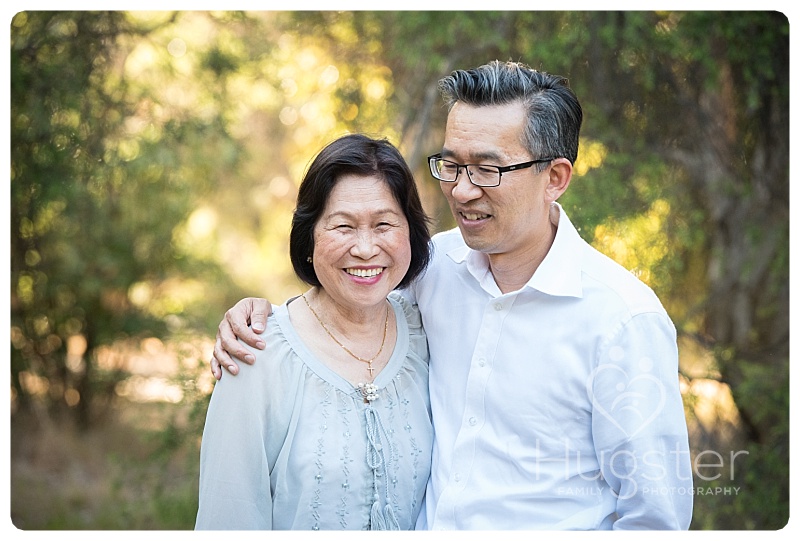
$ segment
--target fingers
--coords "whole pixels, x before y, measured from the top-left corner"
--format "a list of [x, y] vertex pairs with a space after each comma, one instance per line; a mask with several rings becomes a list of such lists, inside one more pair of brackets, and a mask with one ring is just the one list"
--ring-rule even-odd
[[261, 298], [252, 299], [251, 327], [254, 332], [259, 333], [264, 331], [266, 327], [266, 319], [271, 313], [271, 304], [265, 299]]
[[267, 317], [271, 314], [272, 306], [266, 299], [252, 298], [245, 298], [236, 303], [233, 308], [227, 311], [224, 318], [219, 324], [212, 358], [210, 364], [212, 374], [218, 381], [222, 378], [223, 368], [233, 375], [239, 372], [238, 360], [252, 365], [255, 361], [254, 356], [239, 340], [252, 347], [264, 349], [266, 344], [259, 336], [266, 328]]
[[212, 356], [210, 363], [211, 371], [213, 376], [216, 380], [220, 380], [222, 376], [221, 364], [216, 358]]
[[237, 363], [233, 360], [229, 354], [223, 349], [221, 341], [218, 334], [215, 344], [213, 356], [211, 360], [211, 369], [212, 373], [217, 380], [221, 379], [222, 375], [222, 368], [224, 367], [227, 371], [233, 375], [237, 374], [239, 370]]
[[237, 338], [249, 345], [258, 349], [264, 349], [265, 343], [247, 323], [257, 319], [261, 328], [258, 332], [263, 332], [266, 325], [266, 319], [271, 310], [271, 305], [264, 299], [247, 298], [240, 301], [225, 313], [225, 317], [219, 326], [218, 335], [222, 342], [223, 349], [238, 359], [251, 363], [255, 359], [249, 360], [244, 356], [249, 354], [245, 348], [238, 343]]

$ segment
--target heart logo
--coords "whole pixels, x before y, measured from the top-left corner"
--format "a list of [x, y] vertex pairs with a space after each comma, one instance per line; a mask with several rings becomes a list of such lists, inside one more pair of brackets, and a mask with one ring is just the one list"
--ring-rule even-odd
[[[632, 377], [626, 370], [616, 364], [604, 364], [592, 372], [587, 381], [587, 393], [595, 410], [607, 419], [630, 440], [654, 421], [662, 411], [666, 402], [666, 391], [662, 382], [650, 373], [638, 373]], [[652, 363], [647, 359], [643, 359], [639, 369], [648, 370]]]

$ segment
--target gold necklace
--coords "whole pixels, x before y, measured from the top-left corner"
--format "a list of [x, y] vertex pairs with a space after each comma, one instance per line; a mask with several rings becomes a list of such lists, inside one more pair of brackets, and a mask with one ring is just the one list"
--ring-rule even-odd
[[302, 296], [306, 304], [312, 313], [331, 339], [352, 357], [368, 365], [367, 369], [372, 377], [374, 369], [372, 366], [373, 361], [381, 354], [385, 344], [387, 334], [389, 314], [389, 307], [387, 303], [382, 342], [379, 351], [370, 359], [365, 359], [356, 355], [339, 341], [329, 330], [318, 315], [310, 305], [304, 293]]

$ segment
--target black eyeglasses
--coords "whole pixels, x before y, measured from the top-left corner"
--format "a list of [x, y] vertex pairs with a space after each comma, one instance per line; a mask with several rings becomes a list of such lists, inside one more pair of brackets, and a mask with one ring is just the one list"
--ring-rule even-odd
[[428, 157], [429, 166], [432, 176], [443, 182], [456, 182], [461, 169], [466, 169], [470, 183], [480, 187], [495, 187], [500, 185], [502, 173], [528, 168], [535, 164], [549, 162], [556, 158], [546, 158], [505, 166], [500, 166], [481, 164], [459, 164], [442, 158], [440, 153]]

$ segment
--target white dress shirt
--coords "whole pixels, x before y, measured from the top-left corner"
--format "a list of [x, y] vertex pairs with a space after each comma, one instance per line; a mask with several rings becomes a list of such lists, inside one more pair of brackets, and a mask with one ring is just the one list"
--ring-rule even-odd
[[430, 480], [423, 509], [417, 523], [417, 529], [688, 529], [692, 511], [692, 481], [686, 424], [678, 379], [678, 356], [674, 326], [654, 293], [633, 275], [582, 240], [559, 204], [554, 204], [550, 216], [558, 231], [551, 250], [528, 283], [521, 290], [502, 295], [492, 276], [486, 255], [467, 248], [457, 228], [434, 236], [435, 256], [425, 275], [404, 294], [419, 305], [430, 348], [430, 394], [435, 437]]

